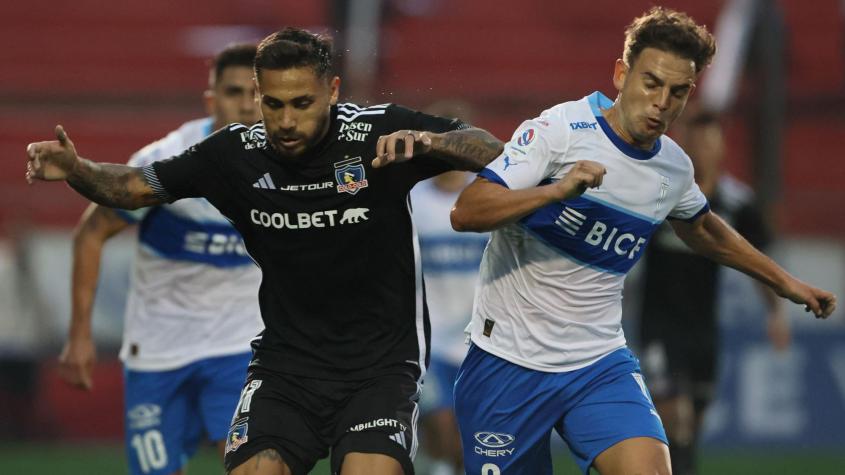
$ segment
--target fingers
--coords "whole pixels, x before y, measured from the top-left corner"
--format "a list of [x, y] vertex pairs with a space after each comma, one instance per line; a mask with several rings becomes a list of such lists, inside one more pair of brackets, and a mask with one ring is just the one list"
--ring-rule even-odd
[[[431, 139], [424, 134], [420, 134], [418, 138], [416, 133], [410, 130], [401, 130], [385, 136], [381, 136], [378, 140], [376, 150], [376, 157], [372, 162], [372, 166], [375, 168], [383, 167], [397, 160], [397, 155], [396, 150], [397, 146], [402, 147], [400, 161], [403, 161], [412, 157], [414, 149], [415, 142], [420, 139], [423, 144], [430, 146]], [[397, 142], [402, 141], [401, 145]]]
[[404, 141], [404, 156], [408, 158], [413, 157], [414, 144], [416, 137], [409, 129], [403, 137]]
[[836, 307], [836, 298], [833, 294], [819, 299], [819, 303], [821, 310], [821, 315], [817, 314], [817, 318], [827, 318], [835, 311]]
[[57, 138], [59, 142], [63, 147], [66, 146], [69, 140], [65, 131], [62, 125], [57, 125], [55, 128], [55, 133]]

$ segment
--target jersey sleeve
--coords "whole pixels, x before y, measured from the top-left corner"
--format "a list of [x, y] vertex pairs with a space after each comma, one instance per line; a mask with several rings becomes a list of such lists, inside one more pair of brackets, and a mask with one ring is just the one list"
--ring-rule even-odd
[[207, 197], [220, 187], [218, 171], [216, 167], [214, 147], [220, 136], [218, 132], [205, 140], [189, 148], [180, 154], [170, 158], [153, 162], [143, 167], [145, 177], [150, 185], [155, 191], [157, 196], [169, 203], [183, 198], [200, 197]]
[[569, 142], [568, 128], [554, 126], [548, 113], [544, 113], [541, 117], [523, 122], [515, 131], [510, 141], [506, 143], [502, 154], [478, 174], [481, 177], [511, 189], [523, 189], [535, 187], [549, 177], [556, 161], [565, 155]]
[[[126, 164], [133, 167], [145, 167], [157, 161], [167, 157], [163, 156], [164, 149], [157, 143], [153, 143], [143, 148], [132, 155]], [[148, 214], [152, 207], [145, 207], [134, 210], [114, 209], [117, 215], [128, 223], [133, 224], [141, 221]]]
[[681, 198], [668, 215], [668, 219], [681, 220], [691, 223], [697, 220], [701, 216], [709, 211], [710, 207], [707, 199], [701, 191], [696, 182], [694, 181], [692, 172], [690, 172], [689, 183]]

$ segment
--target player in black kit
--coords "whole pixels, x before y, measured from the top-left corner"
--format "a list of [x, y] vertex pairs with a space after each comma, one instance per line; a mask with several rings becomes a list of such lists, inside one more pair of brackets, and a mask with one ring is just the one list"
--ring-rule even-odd
[[501, 152], [503, 144], [488, 133], [457, 121], [427, 115], [394, 105], [361, 106], [337, 103], [340, 81], [331, 71], [332, 48], [328, 39], [291, 27], [267, 37], [259, 46], [255, 66], [263, 122], [249, 128], [238, 123], [227, 126], [179, 156], [142, 168], [96, 163], [80, 158], [60, 125], [56, 130], [58, 141], [34, 143], [28, 147], [27, 179], [64, 180], [88, 199], [110, 207], [139, 208], [190, 197], [204, 197], [233, 222], [264, 276], [258, 296], [266, 329], [254, 342], [254, 357], [229, 434], [225, 462], [231, 474], [305, 474], [331, 450], [332, 472], [347, 474], [412, 474], [417, 442], [418, 396], [428, 360], [429, 333], [418, 248], [411, 220], [408, 193], [416, 182], [451, 169], [480, 170]]

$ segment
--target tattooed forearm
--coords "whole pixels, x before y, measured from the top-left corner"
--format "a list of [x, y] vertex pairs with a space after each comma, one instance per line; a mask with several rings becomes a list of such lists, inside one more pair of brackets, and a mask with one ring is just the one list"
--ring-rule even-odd
[[480, 171], [503, 151], [504, 144], [489, 133], [481, 129], [471, 128], [436, 135], [437, 140], [432, 140], [432, 151], [434, 155], [451, 163], [456, 169], [474, 171]]
[[142, 169], [121, 165], [96, 163], [80, 158], [80, 162], [73, 172], [67, 179], [68, 184], [78, 192], [95, 203], [114, 208], [132, 209], [159, 204], [162, 202], [160, 198], [156, 197], [143, 174]]

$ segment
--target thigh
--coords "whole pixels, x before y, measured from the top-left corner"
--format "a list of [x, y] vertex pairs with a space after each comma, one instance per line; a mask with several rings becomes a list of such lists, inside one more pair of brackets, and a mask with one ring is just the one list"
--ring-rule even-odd
[[278, 463], [274, 458], [280, 457], [294, 475], [304, 475], [313, 468], [316, 461], [328, 455], [328, 440], [321, 431], [327, 424], [323, 417], [322, 399], [297, 377], [258, 369], [250, 369], [227, 434], [224, 461], [228, 472], [246, 463], [254, 465], [256, 458], [265, 457], [268, 462]]
[[158, 475], [170, 474], [181, 469], [185, 460], [195, 447], [200, 431], [199, 422], [191, 403], [193, 396], [190, 391], [190, 367], [175, 370], [156, 372], [125, 370], [125, 424], [126, 452], [131, 474]]
[[648, 437], [638, 437], [624, 440], [614, 445], [603, 452], [595, 459], [594, 466], [601, 475], [624, 475], [635, 473], [662, 475], [671, 475], [668, 446], [658, 440]]
[[333, 473], [338, 473], [343, 465], [343, 473], [348, 472], [344, 458], [349, 454], [379, 454], [396, 460], [406, 474], [413, 474], [413, 462], [418, 446], [418, 429], [419, 407], [418, 403], [420, 387], [415, 377], [409, 373], [376, 377], [365, 382], [355, 383], [355, 389], [348, 391], [349, 396], [339, 411], [335, 428], [335, 442], [332, 448], [331, 462]]
[[225, 441], [246, 377], [248, 364], [251, 357], [251, 353], [245, 353], [208, 359], [202, 362], [202, 373], [198, 383], [198, 410], [206, 433], [211, 441], [216, 442]]
[[580, 468], [586, 473], [599, 455], [617, 444], [628, 439], [645, 437], [654, 440], [657, 444], [668, 445], [661, 421], [648, 393], [636, 359], [627, 349], [620, 349], [591, 366], [579, 371], [582, 382], [575, 393], [569, 394], [574, 403], [555, 427], [567, 443]]
[[458, 422], [464, 453], [465, 473], [486, 475], [511, 474], [540, 475], [552, 473], [549, 439], [552, 426], [562, 415], [563, 409], [556, 399], [560, 389], [556, 384], [555, 375], [532, 370], [513, 364], [488, 353], [473, 345], [460, 369], [455, 386], [455, 411]]

